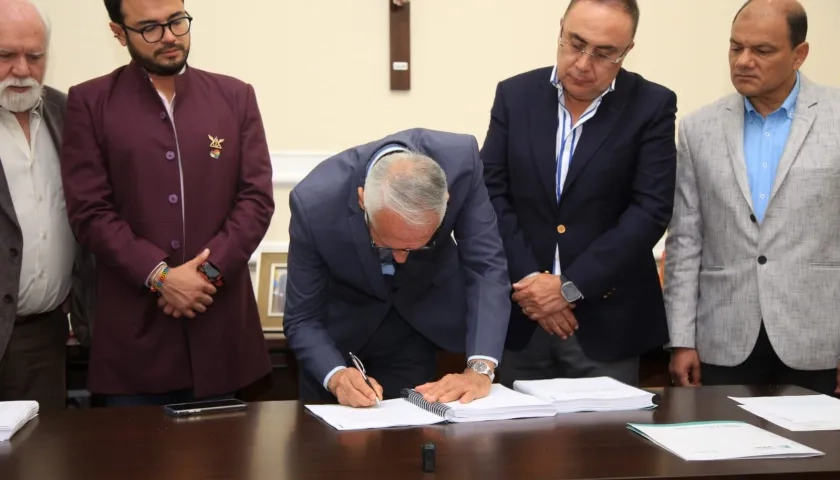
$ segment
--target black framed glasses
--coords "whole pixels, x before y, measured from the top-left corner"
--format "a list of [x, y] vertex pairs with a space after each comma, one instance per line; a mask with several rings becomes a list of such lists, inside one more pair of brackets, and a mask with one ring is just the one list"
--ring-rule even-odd
[[122, 24], [122, 28], [140, 34], [147, 43], [156, 43], [161, 41], [165, 34], [165, 29], [169, 29], [174, 36], [179, 37], [186, 35], [190, 31], [193, 18], [188, 15], [175, 18], [165, 23], [149, 24], [138, 29]]
[[368, 213], [365, 211], [365, 221], [367, 225], [370, 236], [370, 245], [373, 250], [377, 252], [381, 259], [390, 257], [395, 252], [403, 252], [408, 254], [412, 252], [420, 252], [433, 250], [436, 245], [435, 239], [438, 233], [437, 229], [427, 244], [417, 248], [395, 248], [380, 246], [376, 244], [371, 234], [372, 230], [371, 224]]

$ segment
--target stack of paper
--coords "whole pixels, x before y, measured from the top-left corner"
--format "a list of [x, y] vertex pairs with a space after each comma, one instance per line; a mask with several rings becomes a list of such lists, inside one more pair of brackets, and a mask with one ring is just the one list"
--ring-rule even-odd
[[515, 381], [513, 385], [515, 390], [553, 403], [557, 413], [565, 413], [587, 411], [608, 411], [631, 410], [654, 408], [653, 398], [655, 394], [627, 385], [609, 377], [596, 377], [594, 378], [568, 379], [562, 378], [545, 380]]
[[7, 441], [28, 422], [38, 414], [39, 404], [35, 401], [10, 401], [6, 402], [0, 402], [0, 442]]
[[744, 422], [699, 422], [676, 424], [628, 424], [629, 429], [639, 434], [672, 453], [688, 461], [746, 459], [751, 458], [792, 458], [820, 456], [825, 453], [810, 448]]
[[492, 384], [489, 396], [463, 404], [458, 401], [443, 404], [448, 407], [445, 417], [448, 421], [457, 422], [477, 422], [491, 420], [503, 420], [519, 418], [529, 418], [554, 416], [557, 412], [550, 402], [525, 394], [514, 391], [500, 384]]
[[446, 422], [474, 422], [520, 418], [547, 417], [556, 415], [551, 403], [511, 390], [499, 384], [493, 384], [488, 396], [463, 404], [458, 401], [446, 403], [429, 403], [417, 398], [401, 398], [382, 401], [380, 406], [364, 408], [355, 408], [338, 405], [305, 405], [305, 408], [338, 430], [352, 430], [430, 425]]
[[750, 397], [739, 398], [735, 397], [728, 397], [741, 404], [740, 407], [783, 428], [792, 431], [807, 431], [840, 430], [840, 400], [826, 395], [803, 395], [801, 396]]

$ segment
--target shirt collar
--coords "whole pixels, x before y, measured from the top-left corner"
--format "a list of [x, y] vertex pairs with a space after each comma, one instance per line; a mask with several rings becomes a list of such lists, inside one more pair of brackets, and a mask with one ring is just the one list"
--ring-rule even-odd
[[[550, 82], [558, 91], [558, 96], [562, 98], [563, 90], [562, 84], [557, 77], [557, 68], [555, 64], [551, 72], [550, 78]], [[616, 82], [615, 77], [606, 90], [599, 95], [599, 98], [603, 98], [607, 93], [614, 91]]]
[[401, 152], [408, 152], [408, 149], [402, 145], [397, 143], [390, 143], [385, 145], [375, 152], [368, 164], [366, 170], [366, 176], [370, 170], [377, 161], [387, 155], [392, 153]]
[[[801, 85], [800, 74], [797, 70], [796, 75], [796, 80], [793, 88], [783, 103], [777, 111], [783, 110], [788, 118], [792, 119], [794, 115], [797, 101]], [[755, 108], [748, 98], [744, 95], [744, 103], [746, 111], [750, 116], [751, 119], [755, 115], [760, 115], [755, 109]]]

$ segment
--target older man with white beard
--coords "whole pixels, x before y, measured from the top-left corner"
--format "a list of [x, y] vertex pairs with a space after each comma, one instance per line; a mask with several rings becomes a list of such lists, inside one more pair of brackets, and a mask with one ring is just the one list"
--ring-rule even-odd
[[[71, 291], [74, 281], [74, 262], [81, 258], [67, 219], [60, 174], [59, 155], [65, 95], [43, 85], [49, 36], [49, 23], [42, 10], [28, 0], [1, 0], [0, 5], [0, 401], [17, 400], [37, 400], [42, 410], [65, 408], [66, 400], [65, 373], [66, 345], [69, 333], [67, 313], [71, 311]], [[74, 305], [74, 321], [82, 319]]]

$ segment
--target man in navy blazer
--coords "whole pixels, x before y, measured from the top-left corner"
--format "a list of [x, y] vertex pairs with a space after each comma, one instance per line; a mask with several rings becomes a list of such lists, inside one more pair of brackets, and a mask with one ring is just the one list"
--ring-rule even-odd
[[640, 354], [668, 343], [662, 292], [652, 250], [665, 231], [671, 217], [674, 196], [676, 159], [675, 132], [676, 94], [621, 67], [632, 46], [640, 11], [635, 0], [572, 0], [562, 20], [555, 67], [546, 67], [518, 75], [498, 83], [487, 136], [481, 152], [488, 190], [499, 221], [514, 290], [504, 364], [498, 374], [503, 385], [518, 379], [609, 376], [631, 384], [638, 383]]
[[[467, 401], [487, 395], [503, 351], [510, 307], [510, 290], [506, 261], [495, 215], [486, 190], [477, 142], [470, 136], [414, 128], [340, 153], [318, 165], [290, 194], [291, 219], [284, 329], [290, 346], [302, 366], [300, 378], [300, 399], [311, 402], [335, 402], [358, 407], [374, 405], [379, 399], [398, 397], [402, 388], [415, 388], [430, 401]], [[464, 373], [449, 375], [434, 383], [437, 348], [468, 354]], [[361, 374], [366, 370], [370, 386]]]

